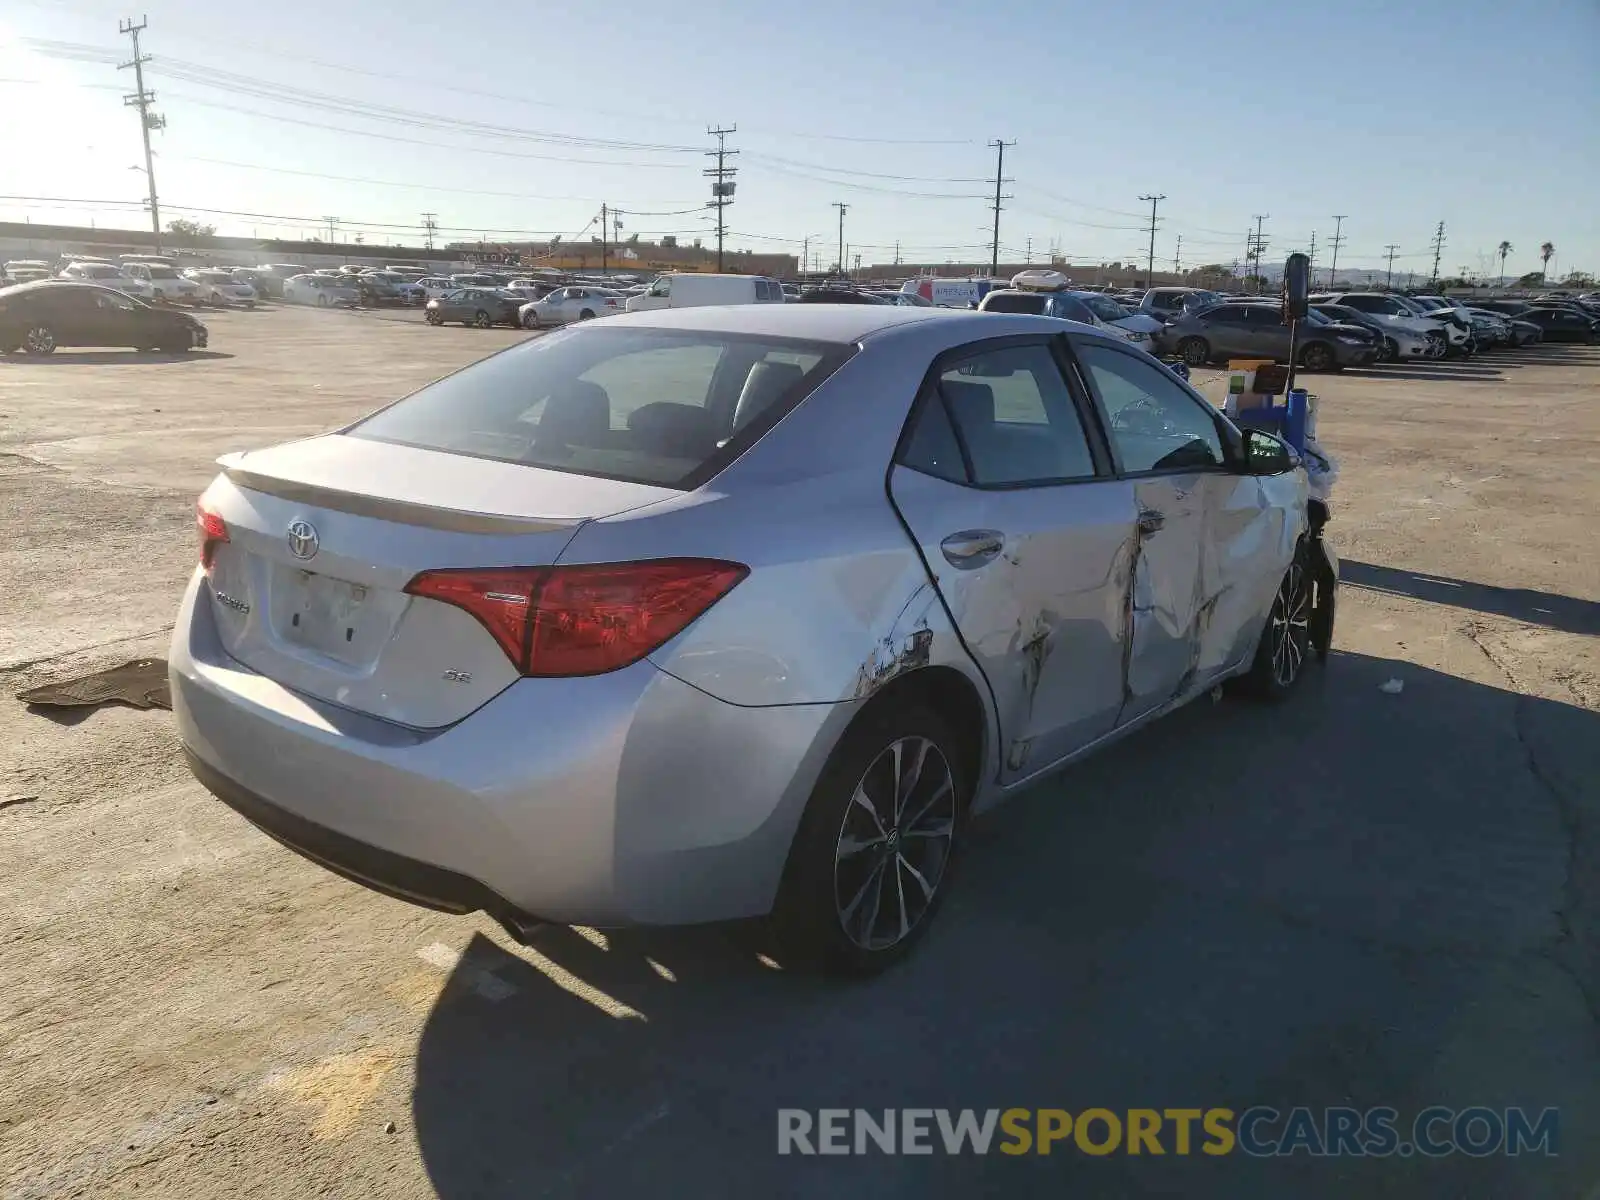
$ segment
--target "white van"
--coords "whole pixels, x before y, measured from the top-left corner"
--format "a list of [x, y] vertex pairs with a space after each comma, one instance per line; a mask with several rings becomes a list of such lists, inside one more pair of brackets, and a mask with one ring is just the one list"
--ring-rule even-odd
[[674, 308], [759, 303], [783, 303], [785, 299], [782, 286], [778, 281], [764, 277], [728, 274], [694, 273], [667, 273], [658, 277], [643, 294], [630, 297], [625, 306], [629, 312]]

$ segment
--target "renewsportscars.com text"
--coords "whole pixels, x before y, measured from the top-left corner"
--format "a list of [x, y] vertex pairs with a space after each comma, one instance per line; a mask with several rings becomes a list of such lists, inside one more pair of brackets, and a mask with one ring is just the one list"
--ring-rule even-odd
[[1533, 1115], [1521, 1109], [1427, 1107], [1405, 1122], [1396, 1108], [1296, 1107], [1285, 1112], [1263, 1105], [1237, 1111], [1230, 1108], [1068, 1109], [779, 1109], [777, 1127], [779, 1155], [948, 1154], [1049, 1155], [1054, 1149], [1091, 1155], [1223, 1155], [1337, 1157], [1539, 1155], [1559, 1154], [1559, 1110], [1548, 1107]]

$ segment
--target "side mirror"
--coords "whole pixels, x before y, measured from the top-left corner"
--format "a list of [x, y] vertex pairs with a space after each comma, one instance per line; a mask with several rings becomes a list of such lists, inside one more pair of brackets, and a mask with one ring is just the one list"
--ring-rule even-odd
[[1242, 464], [1244, 474], [1256, 476], [1269, 476], [1287, 473], [1295, 464], [1295, 456], [1287, 444], [1275, 436], [1263, 430], [1248, 427], [1243, 429]]
[[1310, 260], [1306, 254], [1296, 252], [1290, 255], [1285, 264], [1283, 286], [1283, 318], [1285, 325], [1304, 318], [1308, 311]]

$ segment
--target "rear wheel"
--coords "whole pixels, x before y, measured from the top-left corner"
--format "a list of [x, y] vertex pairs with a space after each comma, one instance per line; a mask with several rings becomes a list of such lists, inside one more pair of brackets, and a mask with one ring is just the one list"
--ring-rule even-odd
[[846, 733], [819, 779], [796, 833], [773, 917], [782, 949], [806, 965], [834, 972], [862, 975], [879, 971], [904, 956], [927, 930], [945, 894], [962, 832], [970, 784], [954, 731], [939, 713], [918, 703], [870, 714]]
[[1189, 337], [1180, 341], [1177, 347], [1179, 354], [1187, 365], [1191, 367], [1203, 367], [1208, 363], [1210, 356], [1210, 348], [1205, 339], [1197, 337]]
[[475, 312], [472, 323], [478, 328], [483, 329], [491, 328], [492, 320], [490, 315], [487, 311], [480, 309]]
[[1262, 699], [1277, 701], [1286, 698], [1302, 674], [1310, 651], [1311, 587], [1303, 554], [1297, 553], [1281, 582], [1270, 612], [1251, 668], [1241, 681], [1248, 692]]
[[425, 319], [428, 324], [435, 326], [439, 326], [443, 324], [443, 319], [438, 310], [428, 310], [425, 315]]
[[317, 298], [317, 305], [320, 307], [328, 307], [330, 302], [326, 294], [319, 294]]
[[586, 320], [593, 319], [596, 315], [593, 310], [586, 308], [579, 313], [579, 320]]
[[534, 312], [530, 312], [521, 318], [522, 328], [531, 330], [539, 328], [540, 324], [538, 315]]
[[57, 344], [53, 330], [44, 325], [37, 325], [28, 329], [23, 338], [22, 345], [26, 353], [37, 355], [48, 355], [55, 351]]

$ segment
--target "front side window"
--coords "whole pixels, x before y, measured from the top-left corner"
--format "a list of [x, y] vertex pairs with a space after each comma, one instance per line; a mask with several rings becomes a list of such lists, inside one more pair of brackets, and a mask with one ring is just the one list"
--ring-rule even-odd
[[[947, 424], [965, 448], [971, 483], [981, 486], [1044, 484], [1094, 477], [1094, 458], [1072, 397], [1049, 346], [1037, 343], [982, 350], [942, 368], [934, 382], [932, 394], [924, 396], [922, 408], [937, 403], [944, 411]], [[922, 455], [920, 462], [907, 460], [907, 465], [950, 479], [957, 463], [937, 417], [930, 419], [926, 432], [920, 416], [909, 449]]]
[[1098, 393], [1106, 416], [1108, 432], [1125, 473], [1205, 469], [1224, 464], [1222, 438], [1216, 421], [1200, 401], [1191, 396], [1168, 370], [1122, 351], [1096, 343], [1076, 343], [1075, 352]]
[[850, 347], [826, 343], [706, 332], [586, 328], [526, 342], [431, 385], [348, 429], [348, 435], [527, 465], [673, 487], [692, 487], [722, 469], [849, 357]]

